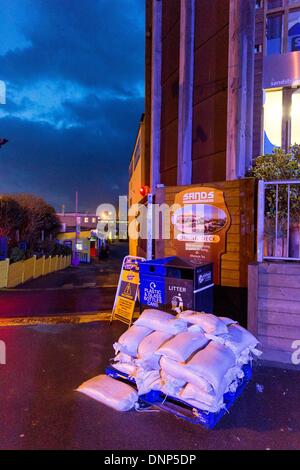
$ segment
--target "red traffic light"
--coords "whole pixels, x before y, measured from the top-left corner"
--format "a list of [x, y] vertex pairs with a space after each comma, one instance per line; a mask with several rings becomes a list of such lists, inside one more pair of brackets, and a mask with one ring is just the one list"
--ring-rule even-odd
[[143, 195], [143, 197], [148, 195], [150, 193], [150, 189], [149, 186], [145, 185], [140, 188], [140, 193], [142, 197]]

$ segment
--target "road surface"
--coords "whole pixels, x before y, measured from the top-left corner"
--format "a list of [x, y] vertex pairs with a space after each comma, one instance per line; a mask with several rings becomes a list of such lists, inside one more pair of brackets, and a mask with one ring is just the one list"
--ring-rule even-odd
[[103, 372], [113, 354], [112, 344], [127, 327], [116, 321], [111, 327], [108, 322], [96, 322], [83, 325], [64, 325], [25, 327], [10, 327], [0, 328], [0, 338], [7, 345], [7, 365], [0, 365], [0, 394], [1, 398], [0, 417], [0, 449], [147, 449], [167, 450], [234, 449], [300, 449], [300, 412], [299, 403], [300, 389], [299, 372], [260, 366], [255, 368], [253, 381], [248, 385], [244, 393], [224, 417], [215, 430], [208, 431], [163, 412], [117, 412], [86, 396], [74, 391], [82, 382]]
[[14, 289], [6, 289], [0, 290], [0, 318], [8, 318], [24, 316], [49, 316], [74, 313], [81, 313], [101, 311], [107, 311], [112, 308], [122, 260], [127, 253], [129, 246], [125, 243], [120, 243], [112, 246], [110, 258], [97, 264], [86, 265], [82, 265], [76, 268], [72, 267], [66, 269], [35, 280], [30, 281]]

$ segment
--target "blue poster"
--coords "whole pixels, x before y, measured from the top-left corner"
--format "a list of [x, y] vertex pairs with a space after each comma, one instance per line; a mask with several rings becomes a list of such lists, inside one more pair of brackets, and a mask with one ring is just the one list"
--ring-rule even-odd
[[3, 260], [7, 258], [8, 250], [8, 246], [7, 237], [1, 237], [0, 235], [0, 260]]

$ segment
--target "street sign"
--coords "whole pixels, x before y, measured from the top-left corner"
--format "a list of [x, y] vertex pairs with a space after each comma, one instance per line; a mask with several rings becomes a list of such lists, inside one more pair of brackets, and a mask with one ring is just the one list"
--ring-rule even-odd
[[225, 252], [226, 246], [226, 235], [231, 223], [231, 218], [224, 197], [224, 193], [220, 190], [216, 188], [203, 186], [185, 190], [176, 194], [175, 201], [175, 205], [179, 206], [172, 216], [173, 228], [173, 246], [177, 256], [186, 259], [195, 264], [209, 263], [214, 262], [214, 283], [220, 284], [220, 257]]
[[132, 256], [126, 256], [123, 261], [119, 280], [114, 304], [111, 316], [111, 322], [115, 319], [125, 323], [130, 326], [132, 322], [135, 306], [139, 288], [139, 262], [145, 261], [145, 258]]
[[0, 236], [0, 260], [5, 260], [7, 258], [8, 252], [8, 241], [7, 237], [4, 237]]

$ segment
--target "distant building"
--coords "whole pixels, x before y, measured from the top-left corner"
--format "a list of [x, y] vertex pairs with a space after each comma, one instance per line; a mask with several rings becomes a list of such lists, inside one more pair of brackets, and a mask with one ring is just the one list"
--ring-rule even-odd
[[90, 214], [82, 213], [57, 213], [58, 216], [61, 222], [61, 230], [58, 236], [58, 240], [65, 245], [70, 247], [75, 254], [77, 252], [80, 262], [90, 262], [90, 258], [98, 256], [98, 240], [95, 234], [97, 226], [98, 218], [95, 213]]
[[91, 230], [96, 229], [98, 220], [98, 216], [94, 213], [58, 213], [57, 216], [59, 217], [62, 226], [61, 229], [62, 232], [71, 231], [75, 231], [77, 225], [86, 230]]

